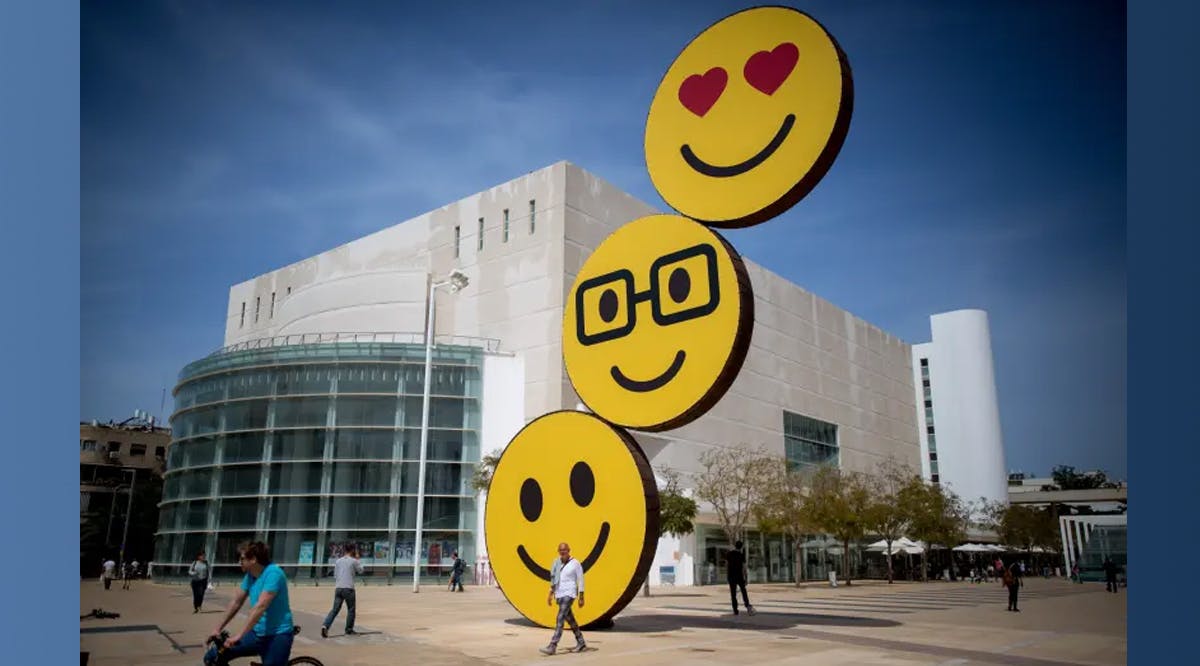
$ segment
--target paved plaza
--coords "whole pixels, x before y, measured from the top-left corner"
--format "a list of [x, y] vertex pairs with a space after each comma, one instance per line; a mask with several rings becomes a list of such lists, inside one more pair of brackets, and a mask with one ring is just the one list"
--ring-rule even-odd
[[[525, 664], [557, 659], [593, 664], [895, 664], [1007, 664], [1025, 666], [1105, 665], [1127, 663], [1126, 594], [1107, 594], [1101, 584], [1074, 584], [1058, 579], [1031, 578], [1021, 592], [1021, 613], [1005, 612], [1006, 594], [999, 584], [972, 584], [963, 582], [887, 583], [868, 581], [834, 589], [824, 585], [752, 585], [749, 592], [759, 614], [731, 616], [726, 587], [654, 588], [650, 598], [636, 597], [609, 630], [587, 632], [588, 652], [544, 657], [537, 653], [551, 632], [522, 620], [495, 588], [468, 587], [465, 593], [449, 593], [444, 587], [426, 586], [416, 595], [406, 586], [358, 588], [357, 636], [343, 636], [345, 609], [332, 627], [329, 640], [320, 638], [319, 626], [332, 601], [332, 587], [292, 587], [291, 598], [297, 624], [303, 627], [292, 653], [313, 655], [329, 666], [379, 666], [395, 664]], [[209, 593], [203, 613], [193, 615], [189, 587], [137, 581], [131, 590], [121, 590], [119, 581], [107, 592], [96, 580], [81, 583], [80, 615], [97, 607], [121, 613], [120, 619], [82, 619], [80, 641], [93, 666], [200, 664], [203, 640], [229, 599], [229, 586]], [[574, 644], [567, 631], [562, 647]]]

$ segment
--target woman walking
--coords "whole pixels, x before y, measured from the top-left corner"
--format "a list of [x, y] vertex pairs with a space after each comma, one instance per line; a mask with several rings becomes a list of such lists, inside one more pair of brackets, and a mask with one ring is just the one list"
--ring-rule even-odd
[[209, 579], [209, 565], [206, 560], [205, 554], [202, 550], [196, 557], [189, 570], [193, 595], [194, 613], [198, 613], [200, 610]]

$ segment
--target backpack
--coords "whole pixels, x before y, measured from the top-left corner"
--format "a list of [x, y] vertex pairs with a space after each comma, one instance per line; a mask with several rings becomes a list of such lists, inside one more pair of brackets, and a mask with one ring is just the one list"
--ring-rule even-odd
[[1005, 569], [1003, 576], [1003, 585], [1007, 587], [1011, 587], [1015, 581], [1013, 573], [1010, 569]]

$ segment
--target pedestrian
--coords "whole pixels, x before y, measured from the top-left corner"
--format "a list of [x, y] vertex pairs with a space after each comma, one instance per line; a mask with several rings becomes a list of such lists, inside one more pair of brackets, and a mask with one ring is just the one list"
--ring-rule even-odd
[[204, 551], [200, 551], [191, 565], [189, 569], [190, 582], [193, 595], [194, 614], [199, 613], [208, 583], [209, 575], [209, 568]]
[[133, 574], [132, 563], [127, 561], [122, 568], [122, 589], [126, 590], [130, 589]]
[[1008, 611], [1019, 612], [1018, 603], [1018, 590], [1022, 583], [1018, 564], [1014, 563], [1009, 568], [1005, 569], [1002, 579], [1002, 585], [1008, 589]]
[[[278, 565], [271, 563], [269, 546], [262, 542], [247, 542], [239, 545], [239, 563], [245, 575], [238, 590], [212, 635], [216, 636], [239, 612], [248, 598], [251, 604], [248, 618], [242, 630], [231, 635], [224, 643], [225, 650], [220, 656], [222, 663], [245, 656], [258, 655], [262, 660], [262, 666], [287, 666], [294, 639], [292, 614], [290, 608], [286, 575]], [[218, 663], [217, 646], [213, 644], [204, 656], [204, 664]]]
[[103, 562], [102, 569], [102, 578], [105, 590], [109, 590], [116, 571], [116, 564], [110, 557]]
[[734, 549], [727, 551], [726, 556], [726, 563], [727, 581], [729, 586], [733, 611], [734, 616], [739, 615], [737, 592], [740, 587], [743, 601], [749, 615], [753, 616], [757, 613], [749, 601], [746, 586], [747, 582], [746, 561], [744, 553], [742, 552], [743, 542], [739, 540], [734, 543]]
[[334, 562], [334, 568], [335, 586], [333, 607], [327, 615], [321, 628], [321, 634], [323, 638], [327, 638], [329, 629], [339, 612], [344, 601], [347, 607], [347, 613], [345, 635], [350, 636], [357, 634], [354, 628], [356, 613], [356, 597], [354, 575], [364, 573], [364, 568], [360, 560], [357, 545], [352, 543], [346, 546], [344, 554]]
[[556, 651], [565, 623], [570, 626], [577, 644], [569, 651], [582, 653], [586, 648], [586, 643], [573, 613], [572, 606], [577, 598], [580, 609], [584, 608], [584, 572], [579, 561], [571, 557], [569, 544], [563, 542], [558, 545], [558, 557], [552, 566], [550, 588], [547, 600], [548, 605], [553, 605], [557, 601], [558, 609], [554, 634], [549, 644], [539, 650], [542, 654], [553, 655]]
[[454, 591], [456, 586], [458, 592], [463, 592], [462, 578], [465, 570], [465, 564], [459, 555], [457, 551], [452, 551], [453, 562], [450, 583], [450, 591]]
[[1105, 575], [1106, 585], [1106, 591], [1114, 593], [1118, 593], [1118, 587], [1117, 576], [1118, 566], [1108, 557], [1106, 557], [1102, 566]]

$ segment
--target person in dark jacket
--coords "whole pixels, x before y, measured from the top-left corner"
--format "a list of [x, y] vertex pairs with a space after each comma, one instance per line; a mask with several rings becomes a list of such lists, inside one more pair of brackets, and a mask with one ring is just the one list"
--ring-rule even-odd
[[464, 591], [462, 580], [465, 570], [465, 564], [456, 550], [452, 553], [453, 561], [450, 583], [450, 591], [455, 591], [456, 585], [459, 592]]
[[1002, 583], [1008, 590], [1008, 611], [1019, 612], [1018, 603], [1018, 591], [1022, 583], [1020, 569], [1015, 562], [1003, 571]]
[[1106, 557], [1103, 564], [1103, 569], [1105, 574], [1106, 584], [1106, 590], [1110, 592], [1117, 593], [1118, 589], [1117, 575], [1119, 567], [1109, 558]]
[[755, 615], [756, 611], [750, 603], [748, 599], [746, 584], [746, 558], [742, 551], [743, 542], [739, 540], [734, 545], [734, 549], [727, 551], [726, 558], [727, 579], [731, 596], [731, 601], [734, 615], [739, 615], [737, 592], [739, 588], [748, 614]]

